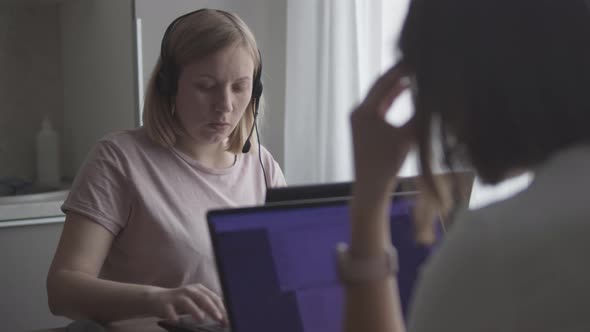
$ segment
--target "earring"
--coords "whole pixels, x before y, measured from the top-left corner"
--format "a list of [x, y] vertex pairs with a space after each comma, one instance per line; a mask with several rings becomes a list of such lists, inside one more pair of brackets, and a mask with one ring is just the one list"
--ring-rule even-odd
[[175, 105], [172, 105], [171, 110], [171, 116], [174, 116], [175, 112]]

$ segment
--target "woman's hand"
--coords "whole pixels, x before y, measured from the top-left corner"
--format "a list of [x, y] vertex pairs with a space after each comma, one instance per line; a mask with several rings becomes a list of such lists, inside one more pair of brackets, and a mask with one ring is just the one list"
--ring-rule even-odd
[[408, 80], [404, 75], [403, 66], [399, 64], [389, 70], [375, 82], [364, 101], [353, 112], [351, 116], [356, 182], [357, 186], [378, 190], [389, 191], [393, 185], [395, 177], [404, 161], [409, 150], [414, 142], [413, 118], [401, 127], [395, 127], [386, 122], [386, 113], [396, 99], [408, 86]]
[[148, 306], [148, 312], [155, 316], [174, 321], [177, 321], [181, 315], [189, 314], [198, 322], [204, 321], [208, 318], [227, 324], [227, 314], [222, 299], [212, 291], [200, 284], [194, 284], [186, 286], [172, 289], [160, 288], [154, 288], [149, 292], [147, 304]]
[[[350, 255], [357, 258], [382, 257], [385, 249], [391, 246], [389, 219], [390, 194], [395, 184], [396, 176], [414, 141], [413, 119], [401, 127], [395, 127], [386, 122], [386, 113], [394, 101], [408, 86], [402, 66], [398, 64], [387, 72], [376, 81], [365, 99], [351, 115], [355, 168], [355, 177], [354, 193], [351, 202], [351, 238], [349, 250]], [[404, 327], [397, 285], [392, 278], [384, 278], [375, 281], [358, 284], [345, 284], [346, 315], [344, 327], [346, 332], [373, 331], [404, 331]]]

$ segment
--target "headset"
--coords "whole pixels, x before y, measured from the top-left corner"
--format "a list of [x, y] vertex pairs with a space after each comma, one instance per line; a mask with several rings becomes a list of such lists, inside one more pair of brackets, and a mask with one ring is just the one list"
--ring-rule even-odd
[[[170, 36], [181, 21], [185, 18], [192, 15], [210, 9], [200, 9], [182, 15], [173, 20], [167, 28], [162, 38], [160, 55], [161, 63], [156, 79], [156, 89], [161, 95], [170, 99], [176, 96], [178, 87], [179, 71], [179, 67], [176, 63], [173, 57], [168, 54], [168, 47]], [[263, 86], [261, 78], [262, 74], [262, 60], [260, 50], [258, 50], [260, 62], [258, 67], [255, 71], [253, 79], [252, 92], [252, 99], [254, 100], [253, 117], [253, 124], [250, 130], [245, 143], [242, 149], [242, 153], [248, 153], [251, 148], [251, 138], [255, 129], [258, 143], [258, 155], [263, 174], [266, 189], [269, 188], [267, 183], [266, 172], [262, 161], [261, 154], [260, 139], [257, 126], [257, 121], [259, 105], [263, 90]], [[213, 10], [224, 15], [235, 24], [234, 18], [228, 12], [214, 8]]]

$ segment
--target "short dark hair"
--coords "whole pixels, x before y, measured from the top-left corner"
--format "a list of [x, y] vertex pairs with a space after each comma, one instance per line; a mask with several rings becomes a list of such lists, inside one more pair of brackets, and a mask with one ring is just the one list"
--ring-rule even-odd
[[444, 155], [449, 163], [466, 162], [474, 167], [481, 179], [488, 183], [497, 183], [506, 177], [512, 170], [531, 167], [545, 160], [556, 151], [575, 144], [590, 142], [590, 8], [584, 0], [412, 0], [399, 42], [403, 64], [416, 85], [413, 92], [416, 111], [418, 145], [423, 173], [430, 179], [431, 123], [439, 124]]

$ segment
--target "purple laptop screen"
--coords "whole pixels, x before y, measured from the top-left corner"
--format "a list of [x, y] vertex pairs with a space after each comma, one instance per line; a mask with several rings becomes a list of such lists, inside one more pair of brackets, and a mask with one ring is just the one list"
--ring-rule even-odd
[[[317, 204], [289, 205], [217, 211], [210, 212], [208, 218], [224, 295], [234, 332], [260, 331], [305, 332], [342, 332], [343, 292], [337, 278], [334, 249], [337, 242], [349, 242], [349, 214], [347, 202], [342, 201]], [[398, 250], [400, 267], [398, 281], [402, 303], [402, 309], [406, 312], [418, 269], [432, 248], [415, 245], [412, 229], [411, 213], [412, 201], [399, 199], [392, 204], [390, 213], [392, 241]]]

